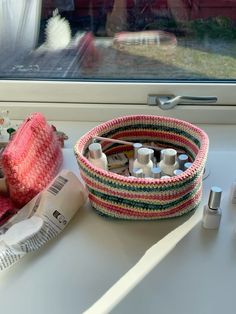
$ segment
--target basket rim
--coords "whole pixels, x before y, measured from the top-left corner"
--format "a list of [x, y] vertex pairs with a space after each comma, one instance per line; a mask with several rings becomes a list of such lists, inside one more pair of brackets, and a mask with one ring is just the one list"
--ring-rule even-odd
[[[179, 119], [170, 117], [153, 115], [128, 115], [115, 118], [102, 123], [96, 126], [82, 136], [76, 143], [74, 147], [74, 151], [77, 158], [88, 168], [92, 171], [102, 176], [108, 180], [118, 180], [123, 183], [148, 184], [160, 184], [164, 185], [167, 184], [174, 183], [188, 179], [191, 174], [196, 173], [197, 169], [202, 165], [203, 160], [207, 156], [209, 141], [208, 136], [205, 131], [191, 123], [184, 120]], [[176, 124], [176, 126], [181, 125], [185, 126], [189, 128], [198, 133], [201, 140], [201, 145], [192, 166], [181, 174], [177, 176], [163, 179], [145, 178], [126, 177], [112, 172], [101, 169], [91, 164], [87, 158], [83, 155], [83, 151], [84, 147], [94, 136], [98, 136], [107, 129], [111, 126], [115, 126], [115, 125], [125, 121], [125, 122], [135, 120], [133, 119], [139, 120], [147, 119], [152, 119], [156, 121], [168, 122], [168, 123], [172, 122]]]

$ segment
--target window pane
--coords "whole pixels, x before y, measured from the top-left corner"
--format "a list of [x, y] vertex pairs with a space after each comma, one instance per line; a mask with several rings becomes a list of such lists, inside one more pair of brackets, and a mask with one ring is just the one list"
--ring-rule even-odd
[[231, 81], [236, 79], [236, 1], [230, 0], [83, 0], [0, 0], [0, 79], [34, 79], [85, 80], [149, 80], [156, 81], [161, 80], [174, 81], [178, 80], [191, 81]]

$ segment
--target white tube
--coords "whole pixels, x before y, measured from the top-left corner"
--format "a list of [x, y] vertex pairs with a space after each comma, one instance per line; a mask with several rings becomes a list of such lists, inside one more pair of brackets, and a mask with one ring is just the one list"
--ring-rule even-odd
[[[40, 196], [33, 199], [30, 206], [26, 206], [22, 208], [23, 214], [17, 216], [13, 225], [8, 224], [9, 228], [7, 230], [0, 238], [0, 271], [7, 269], [28, 253], [37, 250], [44, 245], [50, 240], [58, 235], [67, 225], [78, 210], [85, 202], [87, 198], [87, 194], [84, 187], [77, 177], [72, 172], [67, 170], [63, 170], [58, 175], [44, 191], [40, 193]], [[23, 220], [18, 220], [23, 217]]]

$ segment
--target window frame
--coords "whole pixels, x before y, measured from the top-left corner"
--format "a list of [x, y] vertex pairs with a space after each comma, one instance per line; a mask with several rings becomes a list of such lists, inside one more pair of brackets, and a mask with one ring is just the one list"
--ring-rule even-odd
[[[178, 117], [185, 119], [191, 122], [202, 123], [236, 123], [236, 109], [235, 84], [232, 82], [227, 83], [221, 82], [196, 82], [192, 83], [180, 82], [127, 82], [115, 82], [61, 81], [40, 81], [2, 80], [0, 83], [0, 104], [2, 108], [6, 108], [10, 110], [13, 118], [19, 119], [24, 118], [25, 114], [34, 111], [43, 111], [49, 119], [57, 120], [102, 121], [121, 115], [130, 114], [154, 114]], [[169, 110], [163, 110], [156, 106], [152, 107], [147, 105], [147, 98], [149, 94], [162, 94], [196, 96], [217, 96], [218, 100], [216, 104], [208, 105], [181, 105]]]

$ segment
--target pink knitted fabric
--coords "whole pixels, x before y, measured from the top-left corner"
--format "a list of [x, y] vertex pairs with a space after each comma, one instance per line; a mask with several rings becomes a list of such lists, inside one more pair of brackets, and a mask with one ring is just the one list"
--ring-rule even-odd
[[16, 203], [18, 207], [21, 207], [31, 200], [34, 196], [44, 189], [57, 174], [61, 165], [63, 160], [60, 145], [52, 128], [47, 122], [44, 116], [40, 113], [35, 113], [25, 120], [19, 128], [13, 138], [5, 149], [2, 155], [2, 165], [5, 177], [6, 177], [10, 196], [12, 201]]
[[16, 213], [16, 207], [13, 203], [9, 196], [1, 195], [0, 196], [0, 226], [2, 225]]

